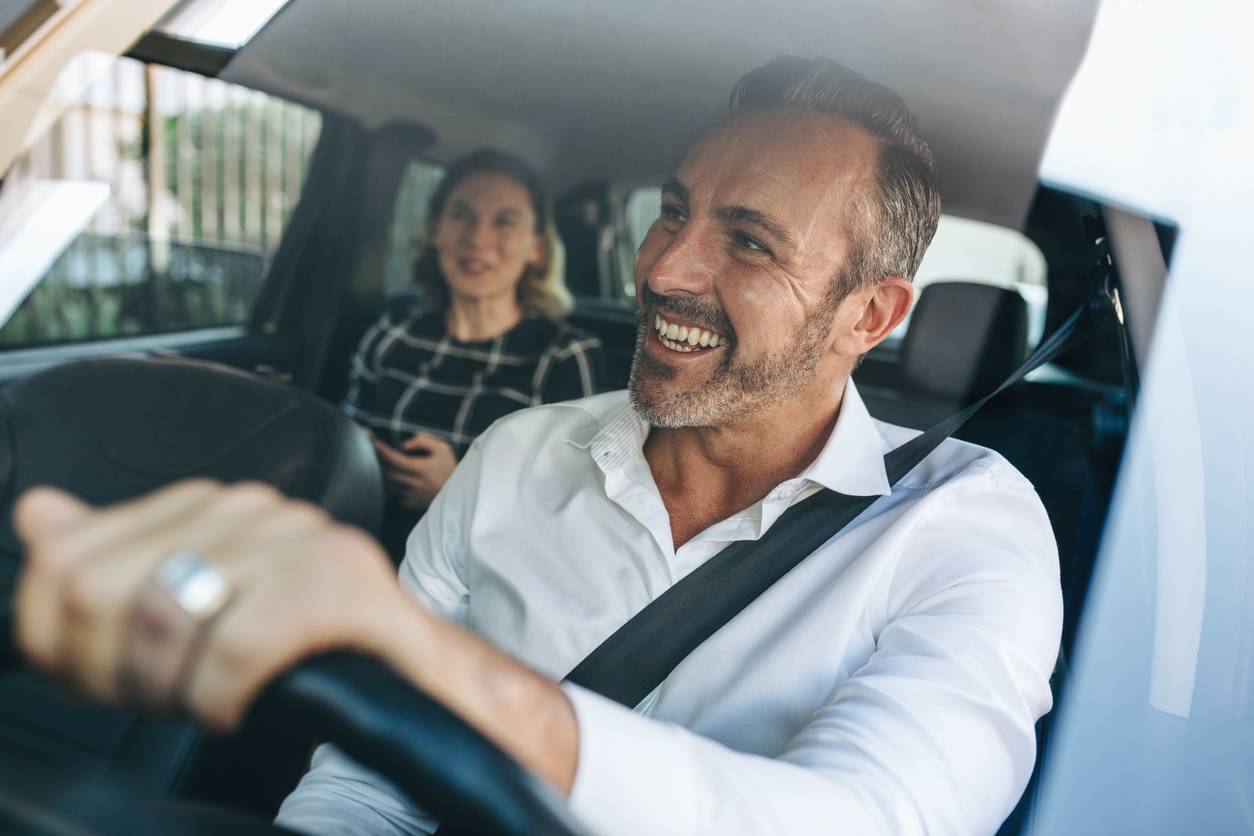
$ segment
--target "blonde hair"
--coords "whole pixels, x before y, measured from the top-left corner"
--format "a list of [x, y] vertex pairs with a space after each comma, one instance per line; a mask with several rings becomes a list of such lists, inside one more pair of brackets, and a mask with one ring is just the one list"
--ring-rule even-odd
[[556, 233], [543, 184], [534, 169], [519, 157], [494, 149], [479, 149], [459, 158], [450, 165], [429, 201], [426, 237], [419, 247], [414, 269], [414, 280], [430, 304], [443, 310], [450, 304], [450, 291], [439, 265], [439, 256], [431, 241], [449, 196], [456, 186], [471, 175], [483, 173], [499, 174], [516, 181], [527, 190], [535, 217], [534, 233], [541, 238], [541, 255], [538, 262], [527, 266], [517, 285], [518, 301], [522, 310], [556, 318], [564, 317], [573, 308], [573, 299], [565, 284], [564, 265], [564, 249]]

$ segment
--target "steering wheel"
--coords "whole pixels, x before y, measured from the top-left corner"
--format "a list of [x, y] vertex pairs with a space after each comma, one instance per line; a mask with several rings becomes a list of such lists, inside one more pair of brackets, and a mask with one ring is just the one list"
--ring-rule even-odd
[[[331, 652], [303, 661], [275, 679], [249, 709], [249, 720], [300, 729], [338, 746], [355, 760], [389, 778], [415, 803], [445, 822], [445, 832], [489, 833], [504, 836], [577, 836], [584, 831], [567, 811], [559, 795], [462, 720], [378, 660], [356, 653]], [[31, 774], [24, 764], [15, 769], [0, 768], [0, 831], [43, 834], [202, 833], [275, 834], [288, 832], [246, 815], [202, 804], [146, 800], [121, 787], [102, 785], [99, 779], [67, 784], [63, 776]], [[0, 672], [21, 664], [14, 641], [12, 600], [7, 592], [0, 602]]]

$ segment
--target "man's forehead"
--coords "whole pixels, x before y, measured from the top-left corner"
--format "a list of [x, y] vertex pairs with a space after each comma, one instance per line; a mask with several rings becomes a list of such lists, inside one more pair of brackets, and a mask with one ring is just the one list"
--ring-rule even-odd
[[853, 123], [822, 114], [747, 110], [737, 113], [699, 140], [677, 172], [677, 179], [698, 198], [715, 201], [786, 198], [792, 203], [807, 204], [841, 202], [848, 198], [851, 188], [873, 173], [877, 156], [876, 141], [866, 130]]

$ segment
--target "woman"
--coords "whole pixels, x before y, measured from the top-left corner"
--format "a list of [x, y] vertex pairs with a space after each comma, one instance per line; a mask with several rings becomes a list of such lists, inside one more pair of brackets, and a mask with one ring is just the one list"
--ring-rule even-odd
[[600, 341], [563, 323], [559, 318], [571, 308], [570, 296], [562, 281], [558, 245], [551, 227], [543, 186], [534, 171], [519, 157], [485, 148], [454, 161], [430, 199], [426, 242], [416, 259], [415, 276], [425, 303], [398, 315], [388, 312], [365, 334], [353, 359], [345, 410], [368, 429], [382, 465], [389, 496], [382, 541], [395, 560], [403, 558], [405, 539], [475, 437], [500, 417], [527, 406], [582, 397], [598, 392], [604, 362]]

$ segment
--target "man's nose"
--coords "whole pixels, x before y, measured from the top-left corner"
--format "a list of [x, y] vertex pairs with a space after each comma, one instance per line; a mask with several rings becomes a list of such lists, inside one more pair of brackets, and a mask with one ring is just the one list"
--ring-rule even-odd
[[712, 291], [714, 278], [716, 274], [714, 252], [706, 232], [690, 224], [671, 237], [646, 274], [646, 280], [650, 289], [659, 294], [679, 294], [704, 295]]

